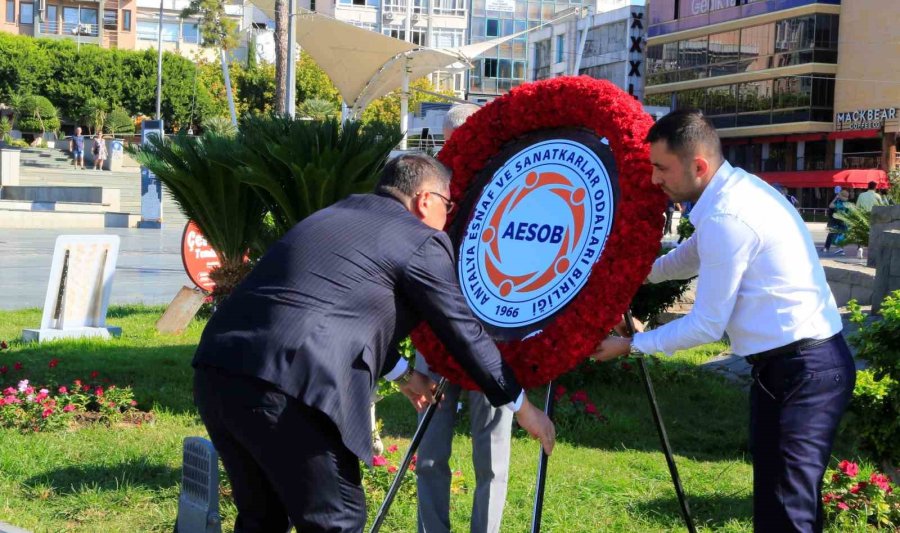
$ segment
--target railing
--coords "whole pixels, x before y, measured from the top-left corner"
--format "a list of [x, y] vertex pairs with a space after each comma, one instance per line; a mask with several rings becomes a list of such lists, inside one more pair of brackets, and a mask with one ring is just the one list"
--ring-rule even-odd
[[883, 156], [882, 152], [859, 152], [857, 153], [844, 153], [842, 160], [842, 167], [846, 169], [865, 169], [882, 168]]
[[803, 220], [807, 222], [828, 222], [827, 212], [827, 208], [799, 208], [798, 210], [800, 213]]
[[[744, 168], [752, 167], [762, 172], [795, 171], [835, 170], [836, 166], [827, 164], [824, 156], [815, 156], [798, 158], [795, 164], [791, 164], [785, 159], [774, 158], [762, 160], [760, 165], [748, 165]], [[842, 160], [842, 169], [882, 169], [883, 156], [881, 152], [861, 152], [859, 153], [844, 153]], [[896, 164], [900, 166], [900, 155], [897, 156]]]
[[72, 23], [68, 22], [62, 24], [47, 21], [41, 27], [41, 32], [45, 34], [54, 34], [75, 37], [83, 36], [88, 37], [99, 37], [99, 24]]

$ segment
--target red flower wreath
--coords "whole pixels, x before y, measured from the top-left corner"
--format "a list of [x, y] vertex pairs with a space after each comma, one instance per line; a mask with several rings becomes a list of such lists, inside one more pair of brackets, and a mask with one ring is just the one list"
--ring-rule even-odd
[[[454, 134], [437, 156], [452, 171], [451, 196], [456, 201], [461, 201], [486, 163], [507, 143], [529, 132], [566, 127], [581, 127], [607, 138], [619, 173], [620, 196], [612, 230], [601, 257], [593, 266], [590, 279], [577, 296], [537, 335], [525, 340], [497, 343], [502, 355], [524, 387], [533, 387], [545, 384], [571, 369], [589, 354], [621, 318], [650, 269], [659, 249], [665, 198], [660, 189], [652, 184], [649, 149], [644, 140], [653, 121], [634, 98], [607, 81], [582, 76], [557, 78], [523, 85], [490, 103], [473, 115]], [[424, 322], [412, 334], [414, 344], [424, 355], [432, 370], [469, 389], [478, 389], [477, 385], [447, 351], [429, 327]]]

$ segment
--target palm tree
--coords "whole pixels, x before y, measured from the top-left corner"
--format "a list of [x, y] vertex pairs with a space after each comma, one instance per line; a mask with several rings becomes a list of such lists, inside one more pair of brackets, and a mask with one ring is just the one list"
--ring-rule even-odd
[[256, 246], [263, 230], [266, 208], [260, 197], [247, 185], [237, 178], [236, 171], [239, 164], [235, 157], [240, 145], [235, 138], [208, 132], [197, 138], [183, 134], [167, 139], [152, 136], [149, 144], [129, 148], [129, 152], [144, 166], [151, 170], [168, 188], [183, 213], [196, 223], [213, 248], [218, 252], [221, 266], [209, 274], [217, 284], [212, 296], [218, 301], [227, 296], [252, 268], [245, 260], [250, 249]]
[[345, 122], [342, 127], [336, 119], [321, 121], [306, 121], [277, 116], [273, 117], [250, 117], [242, 122], [239, 138], [244, 139], [243, 148], [236, 157], [241, 160], [242, 166], [238, 171], [241, 180], [254, 188], [264, 201], [272, 217], [275, 235], [281, 235], [307, 216], [352, 194], [372, 192], [382, 169], [392, 148], [396, 146], [402, 136], [398, 127], [374, 124], [365, 126], [358, 122]]

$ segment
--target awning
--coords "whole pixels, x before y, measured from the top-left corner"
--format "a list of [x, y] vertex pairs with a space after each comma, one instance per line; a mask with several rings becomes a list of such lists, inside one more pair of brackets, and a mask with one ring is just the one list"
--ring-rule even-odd
[[879, 137], [881, 134], [881, 129], [866, 129], [864, 130], [850, 130], [836, 131], [828, 134], [828, 140], [845, 139], [858, 139]]
[[[404, 69], [409, 73], [409, 80], [414, 80], [439, 70], [458, 70], [471, 68], [471, 62], [479, 55], [505, 42], [520, 36], [533, 29], [528, 29], [496, 39], [455, 48], [437, 49], [424, 47], [352, 25], [302, 8], [296, 16], [296, 40], [302, 47], [330, 77], [347, 105], [357, 111], [361, 111], [371, 101], [401, 88]], [[250, 0], [274, 21], [274, 0]], [[570, 9], [557, 14], [558, 18], [545, 24], [553, 23], [576, 14], [576, 10]]]
[[771, 184], [778, 184], [788, 187], [833, 187], [837, 185], [844, 187], [865, 189], [870, 181], [876, 182], [879, 188], [887, 188], [889, 184], [887, 173], [879, 169], [845, 169], [840, 170], [792, 171], [770, 172], [758, 173], [759, 177]]

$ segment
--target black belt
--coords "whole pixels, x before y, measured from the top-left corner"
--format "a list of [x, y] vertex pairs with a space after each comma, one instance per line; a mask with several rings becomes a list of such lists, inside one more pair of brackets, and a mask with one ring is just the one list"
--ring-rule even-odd
[[837, 334], [825, 339], [803, 339], [790, 343], [786, 345], [755, 354], [746, 356], [746, 361], [752, 365], [755, 365], [767, 360], [774, 358], [792, 354], [801, 349], [808, 348], [824, 344], [835, 338], [841, 334]]

